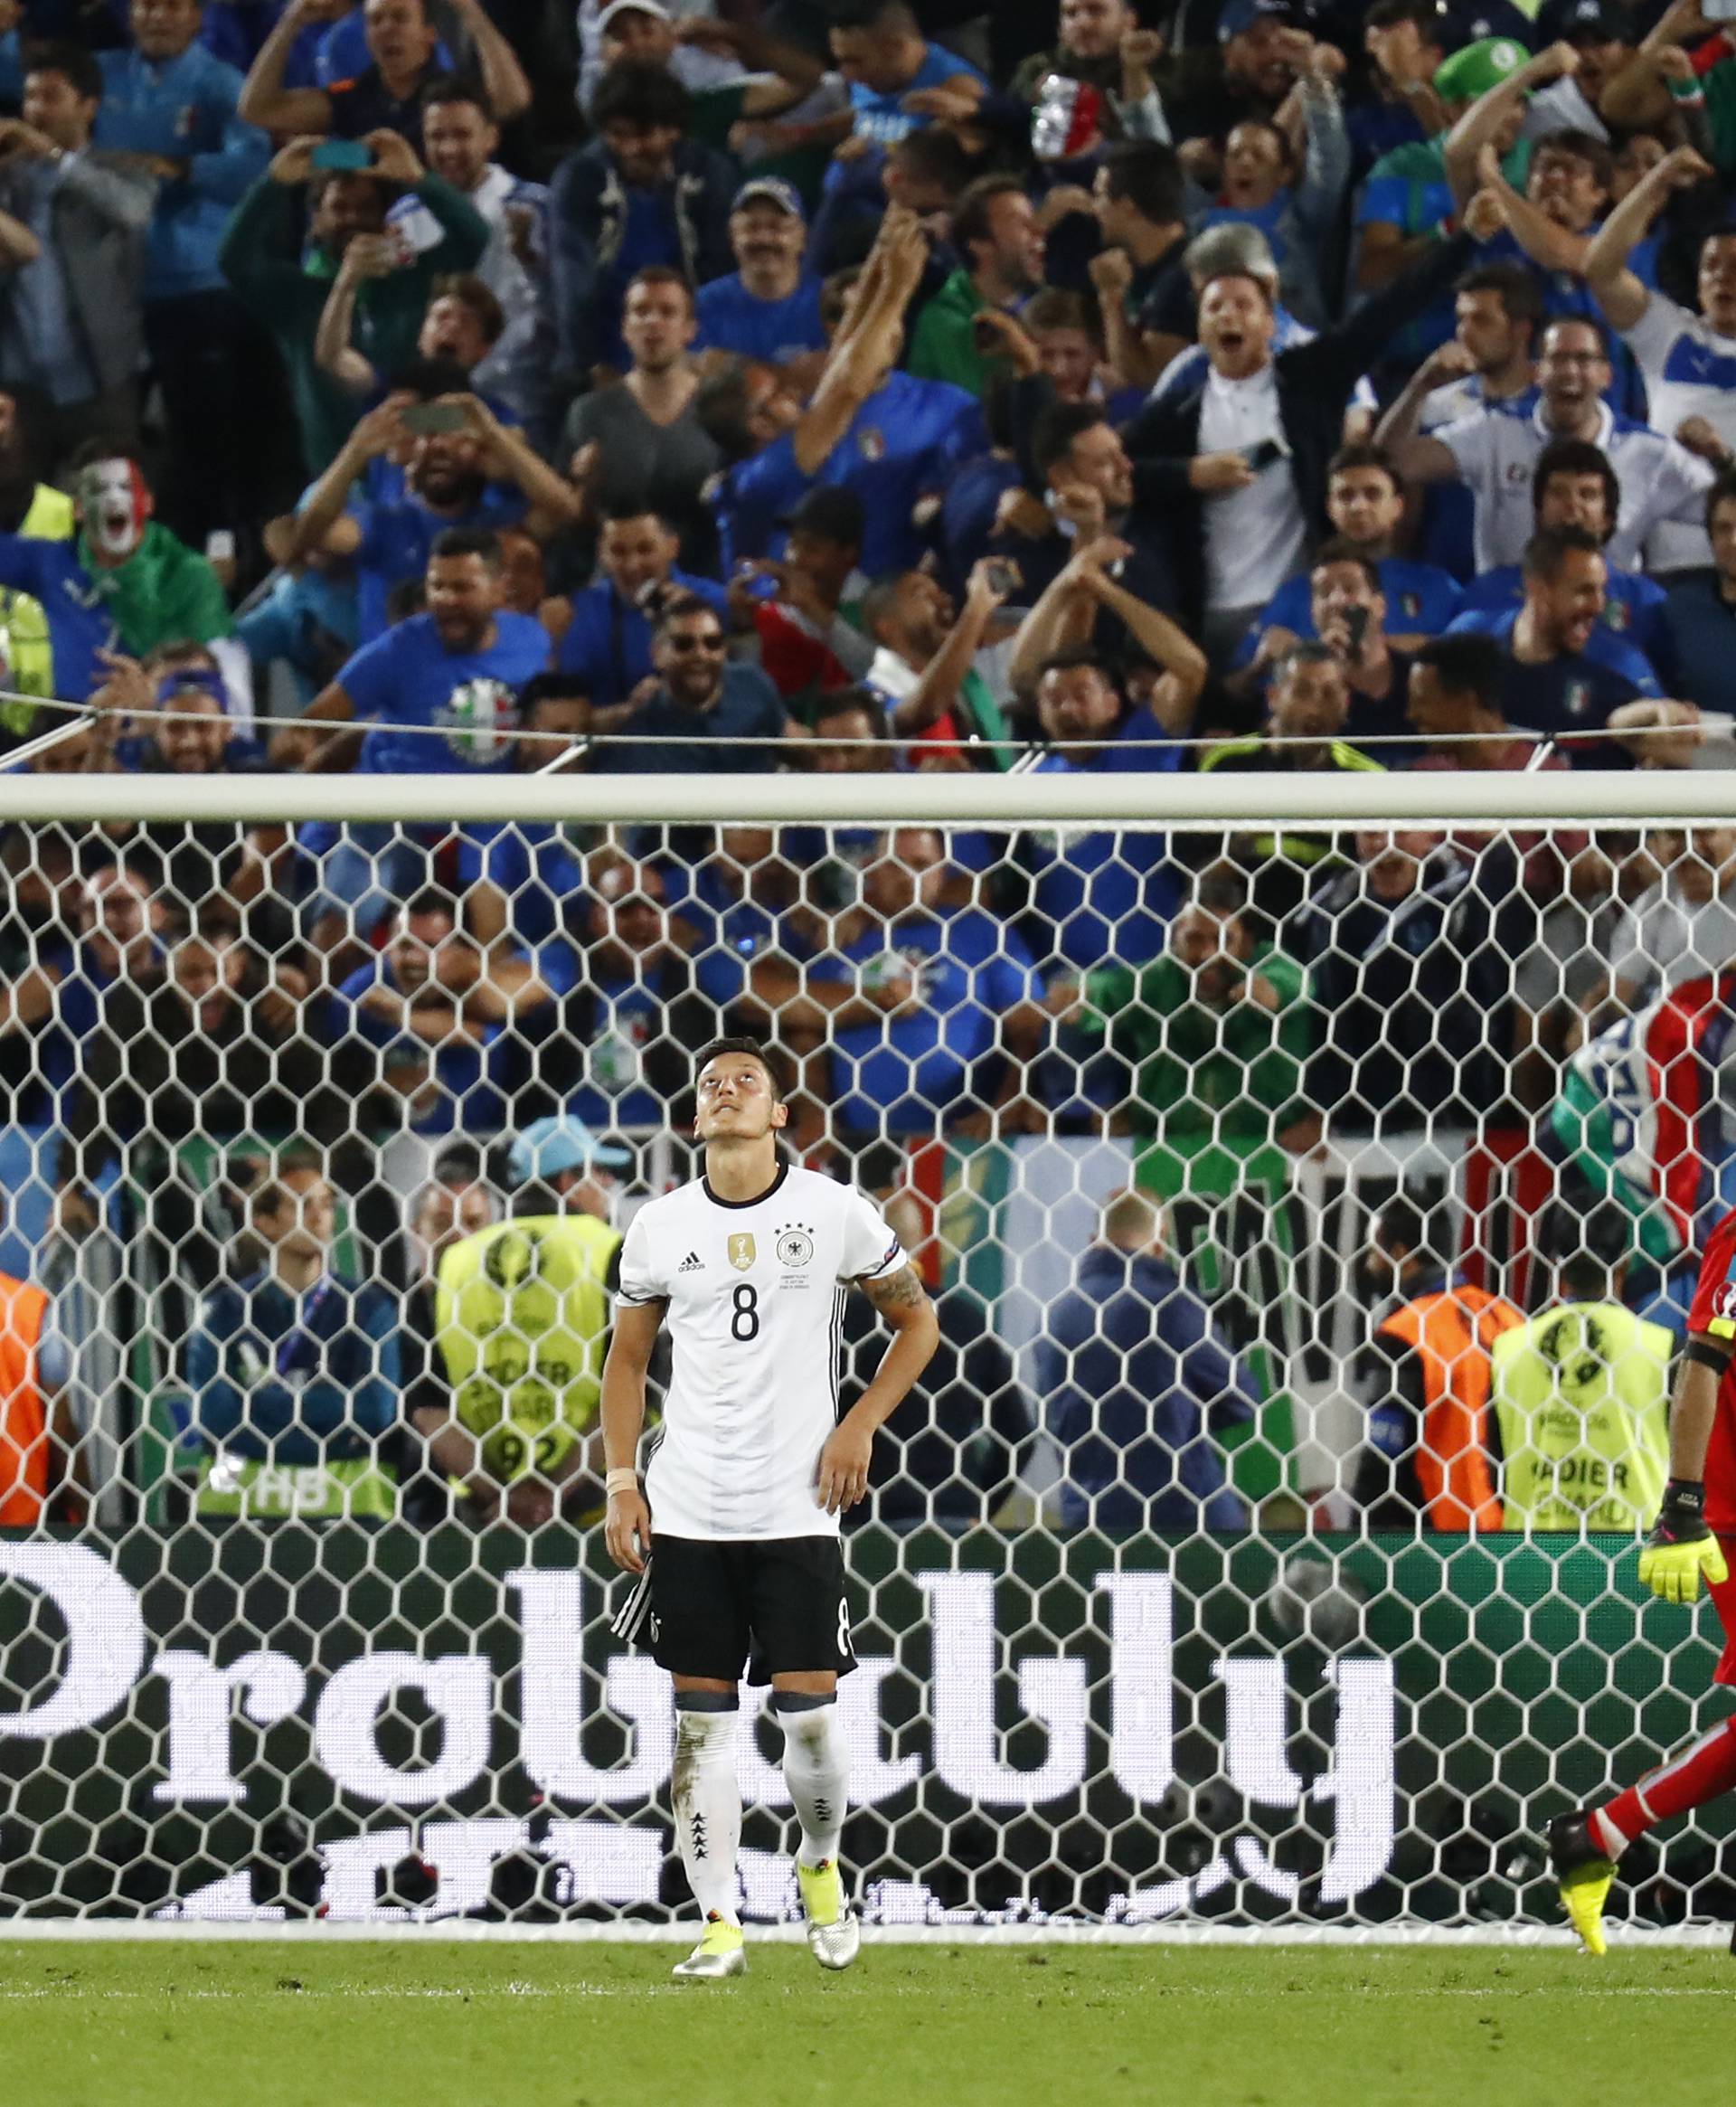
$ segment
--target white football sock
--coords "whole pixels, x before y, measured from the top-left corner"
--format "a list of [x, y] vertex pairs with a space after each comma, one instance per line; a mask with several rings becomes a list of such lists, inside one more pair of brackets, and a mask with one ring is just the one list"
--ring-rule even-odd
[[836, 1703], [829, 1701], [821, 1705], [792, 1711], [775, 1705], [785, 1737], [783, 1770], [801, 1827], [800, 1863], [810, 1867], [836, 1857], [847, 1805], [848, 1756]]
[[737, 1924], [737, 1861], [741, 1825], [741, 1804], [736, 1772], [737, 1712], [678, 1709], [672, 1779], [673, 1810], [680, 1854], [694, 1896], [703, 1915], [717, 1914]]

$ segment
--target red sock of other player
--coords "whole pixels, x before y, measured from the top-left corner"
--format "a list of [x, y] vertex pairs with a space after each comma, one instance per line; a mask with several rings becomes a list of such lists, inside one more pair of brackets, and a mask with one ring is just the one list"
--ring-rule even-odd
[[1699, 1806], [1736, 1787], [1736, 1715], [1696, 1740], [1673, 1760], [1645, 1774], [1639, 1781], [1595, 1811], [1591, 1818], [1592, 1829], [1613, 1859], [1632, 1841], [1658, 1822]]

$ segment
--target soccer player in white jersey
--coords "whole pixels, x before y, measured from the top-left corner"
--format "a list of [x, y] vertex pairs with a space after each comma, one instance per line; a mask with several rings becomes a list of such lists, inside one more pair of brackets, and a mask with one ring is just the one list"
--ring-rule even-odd
[[[855, 1188], [787, 1163], [777, 1143], [788, 1112], [767, 1052], [750, 1038], [718, 1039], [698, 1056], [695, 1131], [705, 1150], [703, 1176], [646, 1205], [632, 1221], [621, 1251], [616, 1323], [603, 1377], [601, 1408], [608, 1470], [607, 1548], [619, 1568], [643, 1576], [614, 1629], [631, 1638], [647, 1622], [655, 1655], [673, 1678], [677, 1721], [671, 1795], [681, 1857], [705, 1923], [698, 1946], [673, 1972], [686, 1980], [739, 1976], [746, 1961], [736, 1904], [736, 1863], [741, 1819], [735, 1749], [740, 1679], [769, 1683], [785, 1740], [783, 1768], [802, 1833], [797, 1867], [811, 1950], [823, 1968], [844, 1969], [856, 1957], [860, 1935], [836, 1861], [847, 1800], [847, 1756], [836, 1704], [838, 1677], [854, 1668], [839, 1516], [867, 1494], [873, 1437], [920, 1375], [938, 1343], [938, 1323], [919, 1274], [874, 1206]], [[845, 1417], [837, 1418], [837, 1318], [849, 1283], [867, 1294], [893, 1335], [874, 1378]], [[645, 1415], [646, 1372], [658, 1331], [666, 1320], [674, 1346], [671, 1381], [642, 1491], [635, 1462]]]

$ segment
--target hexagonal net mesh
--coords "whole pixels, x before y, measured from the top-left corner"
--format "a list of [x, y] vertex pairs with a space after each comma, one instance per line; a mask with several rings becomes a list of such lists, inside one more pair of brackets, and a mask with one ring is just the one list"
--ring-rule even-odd
[[[1148, 827], [303, 825], [292, 832], [215, 820], [14, 827], [5, 959], [0, 1526], [0, 1916], [657, 1923], [690, 1907], [669, 1832], [670, 1694], [662, 1670], [609, 1633], [626, 1584], [603, 1554], [598, 1400], [614, 1246], [638, 1205], [691, 1176], [694, 1052], [724, 1030], [769, 1038], [788, 1065], [790, 1154], [871, 1194], [927, 1278], [942, 1322], [938, 1358], [880, 1440], [872, 1495], [845, 1536], [859, 1668], [843, 1686], [854, 1772], [844, 1849], [871, 1922], [1386, 1925], [1519, 1923], [1548, 1908], [1541, 1822], [1660, 1761], [1709, 1704], [1716, 1627], [1640, 1598], [1632, 1557], [1666, 1477], [1665, 1407], [1703, 1233], [1736, 1197], [1728, 1128], [1736, 831], [1604, 825], [1453, 831], [1165, 833]], [[1729, 1911], [1722, 1809], [1635, 1848], [1621, 1905], [1653, 1924]], [[792, 1916], [791, 1818], [774, 1724], [741, 1737], [746, 1915]], [[871, 1375], [886, 1337], [857, 1295], [839, 1337], [845, 1403]]]

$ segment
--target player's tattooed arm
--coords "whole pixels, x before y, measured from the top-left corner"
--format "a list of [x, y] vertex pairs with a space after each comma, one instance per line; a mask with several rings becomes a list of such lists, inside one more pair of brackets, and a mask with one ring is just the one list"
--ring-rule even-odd
[[833, 1431], [821, 1454], [816, 1498], [828, 1512], [837, 1513], [867, 1497], [873, 1437], [910, 1390], [931, 1357], [939, 1339], [939, 1321], [918, 1270], [908, 1262], [893, 1273], [857, 1282], [894, 1335], [870, 1384]]
[[907, 1262], [895, 1272], [861, 1282], [864, 1293], [881, 1314], [890, 1318], [893, 1313], [918, 1308], [928, 1302], [927, 1290], [915, 1266]]

